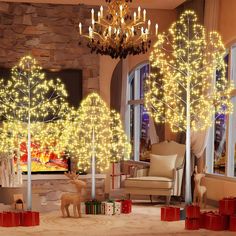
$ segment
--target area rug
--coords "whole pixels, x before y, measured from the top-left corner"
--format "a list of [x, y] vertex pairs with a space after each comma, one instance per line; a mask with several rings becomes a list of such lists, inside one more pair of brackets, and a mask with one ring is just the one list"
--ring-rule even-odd
[[190, 231], [184, 230], [184, 221], [172, 222], [160, 222], [160, 205], [142, 205], [138, 204], [133, 206], [133, 212], [130, 214], [125, 214], [112, 216], [96, 215], [82, 215], [82, 218], [62, 218], [60, 211], [57, 211], [41, 214], [41, 222], [40, 226], [34, 227], [26, 227], [6, 228], [0, 227], [0, 235], [5, 236], [78, 236], [141, 236], [164, 235], [170, 235], [174, 236], [185, 235], [192, 235], [190, 236], [200, 235], [204, 236], [209, 235], [223, 236], [224, 235], [235, 235], [235, 232], [224, 231], [220, 232], [216, 232], [204, 230]]

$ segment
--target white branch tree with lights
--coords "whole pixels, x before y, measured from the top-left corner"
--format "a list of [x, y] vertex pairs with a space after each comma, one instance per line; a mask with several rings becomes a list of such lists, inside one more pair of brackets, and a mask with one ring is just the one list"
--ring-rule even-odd
[[[185, 199], [186, 203], [192, 202], [191, 191], [191, 170], [190, 166], [191, 158], [191, 132], [195, 131], [204, 130], [211, 126], [213, 122], [212, 118], [216, 112], [219, 114], [229, 114], [232, 110], [232, 105], [230, 101], [230, 95], [232, 88], [226, 77], [226, 67], [224, 60], [225, 49], [220, 36], [217, 32], [211, 32], [207, 34], [203, 26], [197, 23], [197, 16], [193, 11], [187, 10], [180, 17], [170, 28], [168, 34], [164, 33], [159, 35], [158, 40], [155, 45], [150, 57], [151, 71], [150, 77], [147, 83], [147, 92], [145, 95], [145, 104], [149, 112], [154, 118], [156, 122], [165, 123], [169, 124], [173, 132], [177, 132], [182, 131], [186, 132], [186, 184]], [[215, 74], [217, 70], [220, 74], [219, 78], [215, 79]]]
[[74, 141], [74, 152], [75, 156], [78, 160], [78, 165], [79, 169], [87, 170], [91, 168], [92, 174], [92, 199], [95, 199], [95, 172], [96, 168], [102, 171], [108, 168], [111, 162], [116, 162], [123, 159], [128, 159], [131, 148], [126, 135], [124, 133], [119, 114], [113, 111], [110, 111], [104, 101], [96, 93], [92, 93], [83, 100], [79, 109], [77, 117], [75, 120], [75, 130], [72, 142]]
[[[67, 94], [64, 86], [59, 79], [53, 81], [45, 79], [45, 75], [42, 71], [42, 69], [30, 55], [22, 58], [18, 64], [11, 71], [11, 77], [6, 83], [2, 79], [0, 89], [0, 105], [1, 115], [4, 122], [13, 125], [3, 126], [2, 129], [6, 128], [5, 133], [13, 132], [14, 128], [15, 135], [21, 139], [11, 147], [15, 148], [23, 142], [27, 143], [27, 170], [28, 174], [27, 193], [27, 207], [30, 211], [32, 207], [31, 167], [31, 148], [32, 142], [38, 143], [41, 150], [58, 152], [59, 151], [54, 149], [60, 145], [55, 145], [56, 140], [55, 135], [60, 128], [57, 124], [62, 118], [65, 119], [68, 107], [66, 101]], [[48, 133], [49, 129], [54, 133], [54, 137]], [[14, 136], [10, 136], [8, 140], [10, 142], [15, 141], [10, 139]], [[62, 153], [65, 150], [61, 150]]]

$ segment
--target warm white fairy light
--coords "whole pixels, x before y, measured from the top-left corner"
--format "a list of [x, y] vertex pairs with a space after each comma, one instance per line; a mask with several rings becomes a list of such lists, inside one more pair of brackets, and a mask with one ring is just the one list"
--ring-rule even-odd
[[[158, 40], [150, 57], [151, 71], [150, 78], [147, 83], [148, 88], [145, 97], [145, 103], [149, 112], [154, 118], [156, 122], [167, 123], [169, 124], [173, 132], [186, 131], [186, 181], [188, 186], [186, 192], [186, 201], [191, 203], [190, 184], [190, 131], [204, 130], [213, 124], [212, 118], [215, 113], [222, 114], [229, 114], [232, 110], [232, 105], [230, 101], [230, 94], [232, 90], [232, 86], [226, 77], [226, 66], [223, 58], [225, 53], [225, 49], [220, 36], [217, 32], [206, 33], [204, 27], [198, 24], [196, 15], [192, 10], [187, 10], [182, 14], [177, 22], [173, 23], [169, 30], [168, 34], [164, 33], [158, 36]], [[214, 75], [217, 69], [222, 75], [214, 82]]]
[[[11, 76], [5, 85], [4, 80], [0, 80], [0, 99], [1, 115], [4, 121], [1, 127], [1, 133], [5, 134], [9, 147], [13, 150], [17, 149], [20, 150], [19, 144], [27, 143], [28, 180], [27, 197], [28, 195], [27, 205], [30, 210], [32, 202], [31, 193], [31, 143], [38, 143], [41, 151], [53, 152], [60, 153], [65, 151], [65, 148], [68, 144], [61, 141], [66, 141], [65, 139], [57, 140], [59, 136], [55, 137], [54, 135], [64, 130], [63, 136], [66, 132], [65, 125], [63, 130], [62, 128], [62, 124], [66, 124], [65, 117], [68, 117], [68, 106], [66, 102], [67, 93], [64, 86], [59, 79], [55, 80], [46, 80], [41, 68], [31, 56], [25, 56], [20, 61], [11, 71]], [[0, 149], [2, 150], [7, 143], [1, 142]], [[59, 127], [60, 119], [64, 119], [65, 123], [62, 123]], [[60, 151], [56, 148], [63, 147]], [[49, 132], [49, 126], [52, 133]]]
[[[102, 171], [108, 168], [111, 162], [116, 162], [128, 158], [131, 150], [127, 137], [124, 132], [121, 122], [119, 114], [113, 111], [110, 111], [105, 102], [101, 99], [99, 95], [95, 93], [92, 93], [83, 100], [79, 109], [77, 118], [75, 124], [77, 130], [75, 131], [79, 141], [75, 143], [74, 150], [75, 155], [78, 160], [78, 167], [84, 170], [86, 170], [91, 167], [91, 158], [93, 154], [93, 150], [95, 151], [96, 161], [96, 168]], [[93, 141], [93, 132], [94, 134], [94, 144]]]

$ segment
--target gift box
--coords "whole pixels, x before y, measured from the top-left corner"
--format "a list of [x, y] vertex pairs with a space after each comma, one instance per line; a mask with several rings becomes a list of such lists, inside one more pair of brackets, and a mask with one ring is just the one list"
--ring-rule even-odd
[[188, 230], [199, 230], [200, 226], [200, 219], [198, 218], [186, 218], [185, 223], [185, 229]]
[[110, 174], [111, 178], [111, 189], [118, 189], [120, 188], [121, 176], [120, 170], [121, 166], [120, 168], [120, 163], [112, 163], [111, 166], [111, 171], [110, 169], [111, 176]]
[[199, 224], [200, 228], [206, 228], [206, 214], [207, 216], [208, 212], [202, 212], [200, 213]]
[[187, 205], [186, 208], [186, 218], [192, 219], [195, 218], [193, 219], [197, 218], [200, 218], [200, 207], [197, 205]]
[[116, 201], [114, 204], [115, 205], [114, 208], [115, 206], [114, 213], [116, 215], [120, 215], [121, 213], [121, 202]]
[[130, 200], [119, 200], [116, 202], [121, 202], [121, 213], [126, 214], [128, 214], [132, 212], [132, 201]]
[[110, 215], [110, 216], [115, 214], [114, 209], [114, 202], [102, 202], [101, 209], [102, 214], [106, 215]]
[[180, 208], [174, 207], [162, 207], [161, 210], [161, 221], [179, 221], [180, 219]]
[[232, 231], [236, 231], [236, 215], [231, 215], [230, 218], [229, 230]]
[[86, 214], [86, 207], [84, 202], [81, 202], [80, 206], [80, 210], [81, 214]]
[[0, 225], [4, 227], [16, 227], [21, 225], [20, 213], [16, 212], [2, 212], [4, 213], [0, 213]]
[[219, 210], [220, 214], [225, 215], [231, 215], [235, 214], [236, 204], [236, 202], [234, 198], [225, 198], [219, 201]]
[[21, 226], [36, 226], [40, 224], [39, 212], [27, 211], [20, 213], [21, 215]]
[[85, 204], [85, 210], [86, 214], [95, 214], [93, 215], [101, 214], [101, 202], [96, 200], [89, 200], [91, 201], [86, 201]]
[[217, 213], [215, 213], [209, 212], [211, 213], [207, 213], [205, 217], [206, 221], [205, 222], [205, 228], [209, 230], [219, 231], [228, 229], [229, 225], [229, 218], [225, 215], [221, 215]]

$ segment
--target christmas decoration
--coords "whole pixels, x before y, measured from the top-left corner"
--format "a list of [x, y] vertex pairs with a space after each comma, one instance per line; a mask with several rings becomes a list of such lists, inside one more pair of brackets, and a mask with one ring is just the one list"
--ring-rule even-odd
[[[231, 113], [232, 109], [232, 105], [230, 102], [230, 95], [232, 88], [226, 77], [226, 66], [223, 59], [225, 49], [220, 36], [217, 32], [206, 33], [204, 27], [197, 23], [197, 15], [192, 11], [187, 9], [180, 17], [170, 28], [168, 34], [164, 33], [159, 35], [156, 43], [150, 57], [151, 71], [150, 77], [147, 82], [147, 91], [145, 95], [145, 104], [149, 113], [153, 116], [156, 122], [169, 124], [172, 131], [177, 132], [182, 131], [186, 132], [186, 184], [185, 199], [186, 203], [192, 203], [191, 190], [190, 154], [191, 148], [191, 132], [207, 129], [213, 123], [212, 118], [216, 111], [218, 115]], [[217, 80], [215, 77], [216, 69], [219, 72]]]
[[[27, 197], [27, 206], [29, 211], [32, 207], [31, 172], [31, 147], [33, 143], [44, 152], [49, 153], [53, 150], [58, 153], [57, 147], [63, 148], [59, 151], [62, 153], [66, 147], [66, 143], [62, 144], [63, 139], [55, 141], [55, 136], [61, 128], [58, 123], [66, 125], [66, 119], [70, 113], [66, 101], [67, 94], [64, 86], [59, 79], [55, 80], [49, 80], [45, 79], [45, 75], [42, 71], [42, 69], [30, 55], [22, 58], [18, 64], [12, 68], [10, 79], [6, 81], [2, 80], [0, 82], [0, 106], [1, 116], [4, 121], [4, 124], [1, 132], [5, 134], [6, 139], [5, 143], [1, 144], [1, 151], [7, 145], [12, 152], [21, 150], [19, 146], [23, 143], [27, 143], [27, 170], [28, 174]], [[64, 123], [60, 121], [62, 118], [65, 122]], [[66, 132], [66, 129], [61, 129], [65, 132]]]
[[79, 138], [76, 141], [73, 137], [72, 143], [74, 143], [73, 150], [74, 155], [78, 160], [78, 165], [79, 169], [88, 170], [91, 166], [92, 172], [92, 199], [95, 199], [95, 168], [101, 171], [103, 171], [108, 168], [111, 162], [115, 162], [129, 158], [129, 155], [131, 148], [126, 135], [123, 130], [119, 115], [113, 111], [110, 111], [104, 101], [95, 92], [86, 97], [82, 102], [78, 112], [77, 118], [74, 123], [76, 128], [74, 135]]

